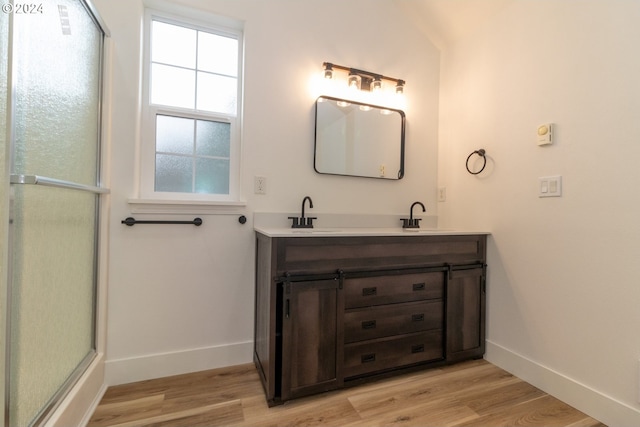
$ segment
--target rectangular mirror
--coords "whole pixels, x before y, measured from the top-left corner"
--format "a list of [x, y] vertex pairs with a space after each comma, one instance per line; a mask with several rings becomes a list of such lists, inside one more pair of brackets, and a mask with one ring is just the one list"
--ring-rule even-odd
[[405, 115], [403, 111], [376, 106], [321, 95], [316, 102], [316, 118], [314, 167], [317, 173], [400, 180], [404, 174], [404, 157]]

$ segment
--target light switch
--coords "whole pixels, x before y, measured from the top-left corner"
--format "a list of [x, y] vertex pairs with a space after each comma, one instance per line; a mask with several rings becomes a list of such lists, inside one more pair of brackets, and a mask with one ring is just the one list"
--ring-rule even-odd
[[546, 177], [539, 177], [539, 197], [562, 197], [562, 176], [548, 176]]
[[549, 185], [548, 181], [544, 180], [543, 179], [540, 183], [540, 192], [541, 194], [545, 194], [549, 192], [548, 185]]

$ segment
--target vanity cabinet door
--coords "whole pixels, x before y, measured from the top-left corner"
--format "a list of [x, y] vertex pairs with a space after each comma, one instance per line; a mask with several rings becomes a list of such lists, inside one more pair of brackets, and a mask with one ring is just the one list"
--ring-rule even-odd
[[486, 295], [484, 269], [481, 264], [475, 267], [455, 269], [449, 272], [447, 283], [446, 312], [446, 360], [449, 362], [482, 357], [485, 350], [485, 305]]
[[344, 305], [338, 279], [312, 281], [288, 282], [283, 284], [282, 301], [282, 381], [281, 396], [282, 400], [325, 391], [337, 388], [342, 385], [341, 371], [343, 355], [343, 333], [342, 320]]

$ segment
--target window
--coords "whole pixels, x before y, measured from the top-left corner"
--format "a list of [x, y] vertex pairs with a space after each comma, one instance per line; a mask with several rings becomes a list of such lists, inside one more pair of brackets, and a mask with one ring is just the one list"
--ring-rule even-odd
[[242, 35], [240, 31], [176, 18], [148, 11], [146, 18], [145, 70], [141, 162], [141, 199], [231, 202], [238, 200], [239, 148], [239, 113], [241, 102], [241, 79]]

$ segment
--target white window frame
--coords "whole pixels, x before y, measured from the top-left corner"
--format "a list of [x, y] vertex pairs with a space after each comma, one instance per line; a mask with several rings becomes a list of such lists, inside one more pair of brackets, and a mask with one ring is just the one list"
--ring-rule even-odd
[[[140, 166], [139, 198], [130, 200], [130, 203], [145, 206], [166, 204], [187, 205], [191, 203], [199, 206], [208, 205], [244, 205], [240, 192], [241, 142], [241, 132], [243, 73], [243, 32], [238, 28], [221, 25], [216, 22], [209, 23], [152, 9], [146, 9], [144, 24], [144, 42], [141, 117]], [[223, 114], [205, 112], [197, 110], [151, 104], [150, 94], [151, 80], [151, 20], [156, 20], [201, 31], [232, 37], [238, 40], [237, 110], [235, 117]], [[231, 123], [230, 151], [229, 194], [219, 194], [155, 192], [156, 126], [156, 118], [159, 114], [201, 120], [209, 120]], [[145, 207], [137, 210], [144, 213]]]

